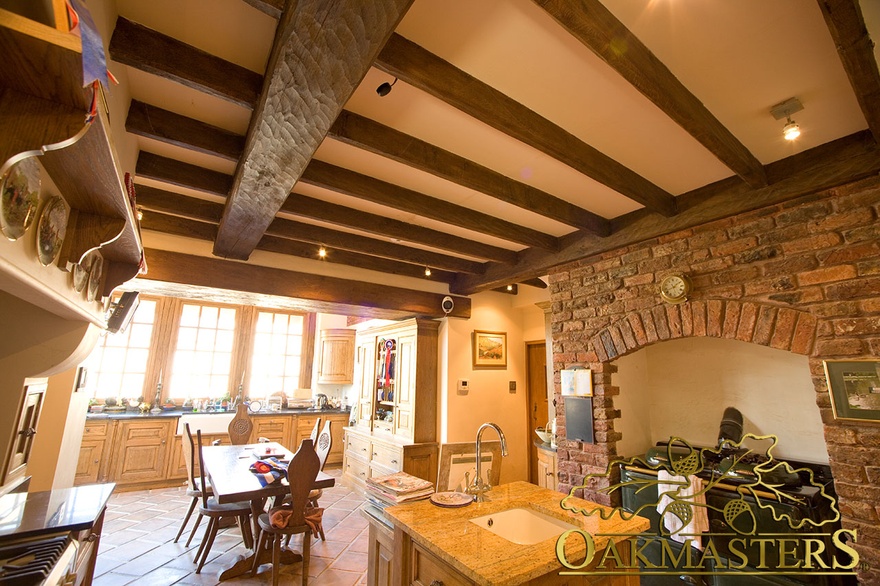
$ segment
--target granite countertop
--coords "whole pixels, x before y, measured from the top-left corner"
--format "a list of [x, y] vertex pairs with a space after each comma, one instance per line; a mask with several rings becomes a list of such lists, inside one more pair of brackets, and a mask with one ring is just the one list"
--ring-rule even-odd
[[[531, 508], [542, 513], [564, 520], [589, 532], [593, 537], [597, 553], [607, 545], [609, 538], [597, 534], [630, 534], [639, 533], [649, 528], [649, 521], [640, 517], [625, 521], [617, 515], [605, 522], [597, 515], [588, 517], [563, 510], [560, 505], [563, 494], [520, 481], [498, 486], [486, 493], [487, 501], [458, 508], [437, 507], [426, 500], [390, 507], [384, 510], [385, 517], [410, 535], [412, 539], [478, 585], [509, 586], [523, 583], [553, 571], [563, 569], [555, 553], [556, 539], [550, 539], [534, 545], [520, 545], [513, 543], [468, 521], [472, 518], [517, 507]], [[582, 559], [585, 547], [582, 539], [570, 538], [566, 544], [567, 559]], [[577, 506], [589, 508], [609, 508], [580, 499], [572, 499]], [[623, 541], [628, 537], [621, 535], [615, 541]]]
[[[225, 414], [232, 415], [236, 412], [233, 410], [224, 412], [220, 411], [211, 412], [203, 411], [195, 412], [178, 409], [164, 411], [156, 414], [125, 411], [115, 412], [87, 413], [86, 420], [117, 419], [169, 418], [177, 418], [183, 415], [190, 415], [194, 414], [203, 415], [218, 415]], [[302, 414], [307, 415], [316, 414], [337, 414], [348, 413], [348, 410], [336, 409], [320, 409], [303, 408], [299, 409], [283, 409], [279, 411], [266, 410], [248, 414], [253, 417]]]
[[22, 538], [64, 531], [77, 531], [92, 527], [106, 504], [115, 487], [114, 483], [86, 485], [78, 487], [41, 492], [25, 493], [8, 493], [0, 498], [0, 538], [11, 537]]

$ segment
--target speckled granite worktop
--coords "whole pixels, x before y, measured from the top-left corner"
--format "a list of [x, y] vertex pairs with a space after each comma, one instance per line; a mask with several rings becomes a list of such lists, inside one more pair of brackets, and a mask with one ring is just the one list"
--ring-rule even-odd
[[[603, 522], [598, 514], [590, 517], [575, 515], [561, 508], [560, 502], [565, 495], [524, 482], [514, 482], [496, 487], [487, 493], [487, 501], [458, 508], [444, 508], [436, 506], [425, 500], [387, 508], [384, 512], [386, 518], [410, 535], [412, 539], [477, 584], [497, 586], [510, 586], [522, 583], [561, 568], [555, 552], [555, 538], [533, 545], [517, 545], [468, 521], [472, 518], [516, 507], [531, 508], [583, 528], [592, 535], [598, 552], [604, 548], [609, 538], [596, 535], [614, 533], [638, 533], [649, 529], [649, 521], [638, 517], [626, 522], [617, 515]], [[571, 538], [566, 545], [571, 560], [579, 559], [574, 552], [584, 551], [583, 540]], [[578, 506], [593, 508], [602, 506], [580, 499], [573, 499]]]

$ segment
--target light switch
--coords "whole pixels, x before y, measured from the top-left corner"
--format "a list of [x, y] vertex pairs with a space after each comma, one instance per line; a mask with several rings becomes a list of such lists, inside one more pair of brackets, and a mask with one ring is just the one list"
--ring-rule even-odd
[[516, 393], [516, 381], [509, 381], [509, 391], [512, 395]]
[[457, 388], [458, 394], [462, 395], [466, 395], [469, 390], [469, 381], [465, 379], [459, 379], [457, 382]]

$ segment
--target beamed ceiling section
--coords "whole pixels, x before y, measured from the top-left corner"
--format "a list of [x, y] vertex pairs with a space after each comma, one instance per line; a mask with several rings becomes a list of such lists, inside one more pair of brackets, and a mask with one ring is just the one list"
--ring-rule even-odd
[[[646, 0], [503, 0], [431, 2], [427, 0], [322, 1], [242, 0], [235, 35], [208, 21], [182, 35], [173, 15], [122, 0], [109, 47], [110, 69], [125, 68], [133, 80], [125, 130], [138, 143], [137, 196], [145, 231], [192, 239], [211, 246], [215, 258], [150, 250], [148, 279], [174, 286], [235, 287], [230, 274], [247, 282], [242, 295], [285, 295], [366, 315], [438, 315], [442, 294], [466, 295], [516, 284], [545, 288], [539, 277], [560, 264], [770, 204], [782, 202], [880, 172], [880, 77], [868, 23], [857, 0], [786, 3], [709, 1], [677, 11]], [[255, 251], [270, 252], [310, 266], [320, 246], [330, 251], [325, 262], [341, 277], [259, 267], [249, 260]], [[785, 144], [771, 106], [797, 96], [805, 109], [794, 115], [805, 131], [800, 143]], [[266, 54], [245, 56], [248, 30], [267, 30], [267, 20], [275, 36]], [[413, 287], [379, 287], [383, 274], [409, 278]], [[349, 267], [377, 274], [375, 279], [344, 278]], [[456, 301], [457, 316], [469, 317], [468, 299]], [[380, 82], [394, 83], [384, 98], [375, 91]], [[219, 52], [209, 39], [231, 38]], [[204, 276], [222, 272], [222, 284]]]

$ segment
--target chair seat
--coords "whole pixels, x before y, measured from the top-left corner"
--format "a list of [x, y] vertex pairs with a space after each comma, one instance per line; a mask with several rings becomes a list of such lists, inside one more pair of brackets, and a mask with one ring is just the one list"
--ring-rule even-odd
[[263, 513], [258, 517], [258, 522], [262, 531], [274, 534], [294, 534], [298, 533], [311, 532], [311, 528], [307, 524], [297, 525], [293, 525], [282, 528], [275, 527], [271, 525], [269, 513]]
[[216, 498], [210, 497], [207, 501], [207, 506], [200, 505], [200, 513], [207, 516], [228, 515], [243, 515], [251, 513], [251, 504], [247, 501], [242, 501], [238, 502], [221, 504], [217, 502]]

